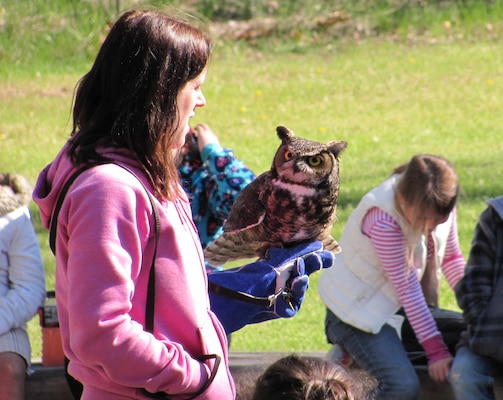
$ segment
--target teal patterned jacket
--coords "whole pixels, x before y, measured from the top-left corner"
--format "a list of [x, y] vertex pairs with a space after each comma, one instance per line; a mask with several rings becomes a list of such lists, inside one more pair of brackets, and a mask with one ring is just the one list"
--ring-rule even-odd
[[255, 174], [241, 161], [236, 158], [233, 151], [213, 143], [204, 147], [201, 153], [197, 152], [189, 152], [182, 160], [179, 170], [184, 188], [190, 199], [193, 218], [199, 232], [201, 243], [204, 248], [223, 232], [222, 226], [235, 200], [243, 188], [255, 179]]

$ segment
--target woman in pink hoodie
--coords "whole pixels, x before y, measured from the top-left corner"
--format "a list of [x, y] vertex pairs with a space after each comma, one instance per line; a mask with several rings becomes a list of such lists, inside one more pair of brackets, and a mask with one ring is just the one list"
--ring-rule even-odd
[[[142, 11], [133, 10], [122, 15], [114, 25], [103, 44], [91, 69], [80, 81], [76, 89], [71, 137], [55, 159], [40, 174], [34, 194], [45, 228], [54, 228], [56, 263], [56, 297], [64, 351], [69, 361], [68, 372], [84, 385], [82, 399], [137, 399], [156, 398], [187, 399], [191, 398], [228, 400], [235, 398], [235, 390], [228, 364], [226, 331], [210, 307], [207, 277], [199, 238], [191, 216], [190, 204], [179, 182], [175, 153], [182, 147], [196, 108], [206, 104], [202, 88], [212, 47], [208, 36], [191, 24], [154, 10]], [[291, 260], [300, 290], [287, 294], [285, 298], [298, 310], [306, 287], [306, 275], [317, 268], [331, 265], [333, 257], [314, 243], [293, 251], [285, 251], [271, 263], [262, 260], [257, 271], [266, 271]], [[276, 301], [270, 304], [270, 316], [260, 317], [252, 322], [283, 316]], [[76, 171], [81, 171], [62, 196], [63, 189]], [[56, 209], [59, 213], [55, 223], [51, 224]]]

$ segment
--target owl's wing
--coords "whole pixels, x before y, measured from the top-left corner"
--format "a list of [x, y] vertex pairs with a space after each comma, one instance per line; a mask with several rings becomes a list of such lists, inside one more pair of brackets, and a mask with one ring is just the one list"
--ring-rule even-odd
[[243, 189], [233, 205], [223, 226], [224, 232], [230, 232], [241, 231], [257, 225], [263, 220], [265, 213], [265, 208], [260, 198], [262, 193], [262, 190], [268, 178], [267, 173], [260, 175]]
[[218, 237], [204, 249], [204, 253], [205, 261], [210, 265], [215, 267], [223, 265], [229, 262], [241, 259], [248, 259], [257, 258], [257, 250], [262, 243], [254, 241], [249, 239], [252, 229], [245, 232], [244, 237], [242, 236], [243, 231], [239, 232], [234, 232], [224, 233]]
[[225, 222], [223, 227], [224, 233], [206, 247], [204, 254], [206, 262], [213, 266], [223, 265], [228, 262], [239, 259], [256, 257], [256, 250], [262, 246], [262, 236], [259, 224], [263, 221], [265, 214], [265, 209], [261, 201], [261, 196], [264, 186], [267, 185], [267, 172], [258, 177], [243, 189], [233, 205]]

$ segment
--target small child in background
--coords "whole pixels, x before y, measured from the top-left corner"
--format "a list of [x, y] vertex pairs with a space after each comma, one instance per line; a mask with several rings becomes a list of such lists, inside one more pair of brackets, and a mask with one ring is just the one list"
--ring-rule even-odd
[[293, 354], [282, 358], [270, 365], [258, 379], [251, 400], [366, 400], [374, 399], [372, 389], [374, 382], [372, 378], [361, 371], [350, 371], [343, 366], [322, 358], [303, 356]]
[[[197, 228], [203, 249], [223, 232], [223, 224], [228, 215], [231, 208], [242, 189], [255, 179], [255, 175], [242, 161], [238, 160], [232, 150], [221, 146], [217, 137], [207, 124], [198, 124], [187, 134], [185, 144], [180, 151], [181, 159], [179, 169], [183, 186], [190, 200], [193, 219]], [[213, 269], [207, 265], [208, 270]]]
[[488, 200], [487, 207], [480, 216], [474, 234], [470, 252], [463, 279], [458, 283], [455, 289], [456, 297], [467, 325], [466, 331], [462, 333], [460, 341], [449, 376], [449, 381], [453, 390], [456, 400], [494, 400], [497, 386], [501, 392], [501, 379], [503, 368], [503, 348], [501, 344], [503, 331], [503, 196]]
[[44, 272], [39, 243], [32, 223], [28, 205], [31, 199], [31, 187], [26, 179], [20, 175], [0, 173], [0, 388], [0, 400], [24, 400], [25, 382], [26, 374], [31, 364], [31, 348], [27, 330], [27, 323], [36, 315], [39, 308], [43, 304], [46, 294]]

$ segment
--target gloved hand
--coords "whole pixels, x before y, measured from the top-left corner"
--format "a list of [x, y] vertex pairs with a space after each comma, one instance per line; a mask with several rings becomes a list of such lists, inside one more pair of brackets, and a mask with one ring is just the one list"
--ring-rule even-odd
[[321, 242], [317, 241], [309, 243], [304, 243], [289, 249], [283, 248], [270, 248], [266, 259], [262, 259], [244, 266], [208, 274], [210, 285], [209, 295], [212, 309], [223, 325], [228, 335], [241, 328], [245, 325], [282, 317], [287, 318], [292, 317], [299, 311], [309, 284], [309, 275], [319, 269], [331, 267], [334, 261], [334, 254], [324, 250]]

